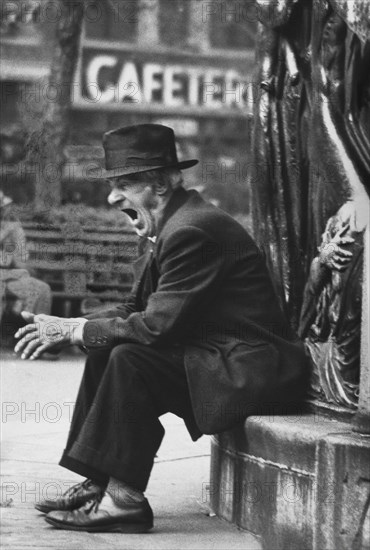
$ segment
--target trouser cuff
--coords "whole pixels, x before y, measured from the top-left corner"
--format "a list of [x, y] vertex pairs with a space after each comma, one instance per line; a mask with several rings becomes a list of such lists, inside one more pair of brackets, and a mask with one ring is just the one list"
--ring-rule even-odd
[[109, 480], [109, 476], [98, 470], [84, 463], [69, 456], [69, 451], [64, 450], [63, 454], [59, 462], [59, 465], [86, 478], [91, 479], [96, 482], [103, 486], [107, 485]]
[[99, 472], [102, 476], [113, 477], [128, 484], [137, 489], [144, 492], [147, 486], [153, 465], [155, 455], [151, 453], [141, 453], [140, 459], [134, 456], [131, 460], [127, 457], [119, 460], [108, 453], [102, 453], [88, 446], [75, 442], [72, 448], [70, 449], [66, 458], [67, 463], [73, 465], [82, 466], [77, 473], [84, 472]]

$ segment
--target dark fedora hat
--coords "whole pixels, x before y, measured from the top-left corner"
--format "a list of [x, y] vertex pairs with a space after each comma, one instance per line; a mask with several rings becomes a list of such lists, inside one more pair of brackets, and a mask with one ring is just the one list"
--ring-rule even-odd
[[179, 162], [177, 156], [174, 132], [172, 128], [163, 125], [155, 124], [140, 124], [119, 128], [105, 133], [103, 137], [103, 145], [105, 152], [105, 157], [106, 169], [101, 171], [100, 177], [105, 178], [110, 178], [169, 167], [176, 167], [180, 169], [190, 168], [199, 162], [194, 159]]

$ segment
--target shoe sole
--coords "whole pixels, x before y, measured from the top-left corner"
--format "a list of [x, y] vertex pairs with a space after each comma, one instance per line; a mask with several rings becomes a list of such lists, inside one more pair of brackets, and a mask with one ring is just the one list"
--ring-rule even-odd
[[53, 511], [72, 511], [84, 505], [89, 499], [85, 500], [87, 501], [79, 501], [76, 505], [72, 505], [68, 507], [60, 508], [62, 507], [53, 506], [49, 506], [45, 504], [38, 503], [34, 505], [34, 508], [39, 511], [46, 514]]
[[34, 508], [39, 511], [43, 513], [48, 513], [52, 511], [54, 511], [56, 510], [50, 507], [46, 506], [44, 506], [39, 504], [35, 504]]
[[130, 534], [145, 533], [153, 528], [153, 523], [143, 524], [119, 524], [121, 523], [106, 525], [102, 525], [86, 527], [82, 526], [78, 526], [62, 523], [64, 522], [59, 522], [47, 517], [45, 517], [46, 522], [58, 529], [71, 530], [75, 531], [96, 532], [117, 532], [121, 533]]
[[82, 505], [80, 504], [74, 508], [63, 508], [63, 509], [55, 507], [51, 507], [46, 505], [39, 504], [35, 504], [34, 507], [37, 510], [43, 513], [47, 513], [46, 514], [53, 511], [71, 511], [78, 508], [78, 507]]

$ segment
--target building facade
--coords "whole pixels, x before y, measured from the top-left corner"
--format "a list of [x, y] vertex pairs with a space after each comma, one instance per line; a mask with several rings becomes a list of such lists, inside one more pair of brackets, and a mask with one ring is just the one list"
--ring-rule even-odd
[[[247, 173], [251, 168], [248, 163], [248, 141], [253, 89], [254, 37], [255, 23], [254, 2], [234, 0], [211, 1], [199, 0], [108, 0], [100, 1], [86, 1], [84, 23], [76, 72], [71, 87], [71, 103], [68, 144], [65, 150], [66, 160], [63, 177], [63, 202], [70, 202], [81, 196], [87, 203], [95, 205], [104, 204], [107, 189], [99, 182], [91, 180], [91, 169], [103, 161], [101, 138], [105, 131], [123, 125], [152, 122], [165, 124], [174, 128], [178, 139], [179, 158], [200, 158], [201, 163], [186, 173], [187, 185], [198, 189], [231, 212], [248, 211]], [[2, 46], [2, 161], [8, 164], [2, 178], [4, 187], [12, 190], [16, 200], [32, 199], [32, 174], [22, 166], [21, 153], [22, 136], [39, 123], [43, 101], [52, 101], [57, 91], [48, 89], [47, 80], [53, 41], [53, 33], [58, 12], [56, 4], [32, 2], [33, 14], [29, 3], [19, 2], [19, 12], [11, 17], [3, 12], [2, 19], [11, 23], [3, 25], [1, 40]]]

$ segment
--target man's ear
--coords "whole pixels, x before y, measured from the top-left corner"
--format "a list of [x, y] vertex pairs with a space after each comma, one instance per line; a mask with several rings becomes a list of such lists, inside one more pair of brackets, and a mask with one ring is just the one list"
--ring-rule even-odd
[[155, 189], [156, 194], [160, 196], [167, 194], [169, 187], [168, 183], [164, 181], [162, 179], [154, 183]]

